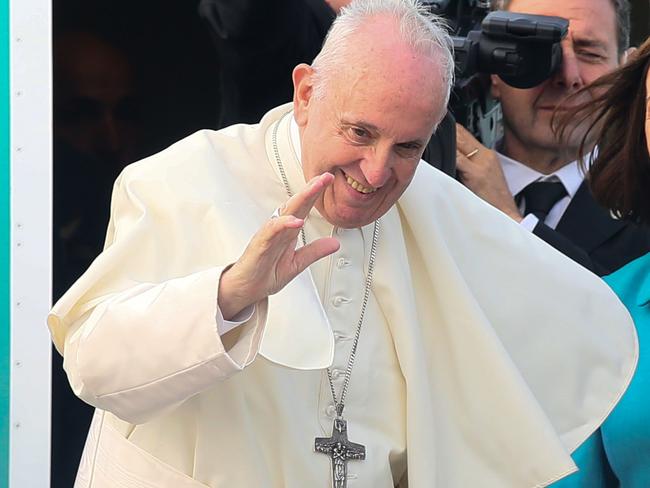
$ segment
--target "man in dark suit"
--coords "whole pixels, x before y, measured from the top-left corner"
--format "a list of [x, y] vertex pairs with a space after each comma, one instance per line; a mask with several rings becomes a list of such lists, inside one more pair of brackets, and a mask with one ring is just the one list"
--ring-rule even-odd
[[550, 126], [554, 111], [563, 99], [624, 62], [628, 52], [630, 20], [628, 0], [511, 0], [502, 2], [499, 7], [522, 13], [560, 16], [570, 19], [569, 33], [562, 43], [563, 58], [562, 65], [550, 79], [531, 89], [517, 89], [509, 86], [496, 76], [492, 77], [492, 93], [501, 103], [503, 110], [504, 136], [497, 152], [485, 148], [461, 127], [457, 127], [457, 164], [460, 177], [467, 187], [572, 259], [600, 275], [608, 274], [634, 259], [650, 251], [650, 236], [646, 230], [614, 218], [609, 211], [598, 206], [591, 195], [582, 167], [576, 159], [584, 128], [578, 127], [562, 142]]

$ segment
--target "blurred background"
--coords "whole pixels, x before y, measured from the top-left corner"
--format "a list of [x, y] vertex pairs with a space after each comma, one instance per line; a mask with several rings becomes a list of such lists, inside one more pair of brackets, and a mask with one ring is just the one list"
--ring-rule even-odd
[[[217, 73], [218, 63], [209, 33], [197, 14], [197, 0], [155, 1], [150, 0], [98, 2], [71, 0], [53, 1], [54, 188], [53, 283], [53, 302], [57, 299], [90, 264], [102, 248], [109, 214], [110, 194], [114, 180], [125, 165], [154, 153], [201, 128], [214, 127], [218, 112]], [[52, 375], [52, 487], [71, 488], [93, 411], [72, 394], [62, 369], [62, 358], [54, 351]]]

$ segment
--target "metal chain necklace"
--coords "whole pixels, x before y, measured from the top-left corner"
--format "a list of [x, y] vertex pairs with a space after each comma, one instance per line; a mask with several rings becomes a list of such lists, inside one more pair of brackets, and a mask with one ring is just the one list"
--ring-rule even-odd
[[[336, 418], [334, 419], [331, 437], [316, 437], [315, 442], [315, 450], [330, 456], [332, 463], [333, 488], [347, 488], [347, 460], [365, 460], [365, 446], [348, 441], [347, 434], [347, 422], [343, 418], [343, 412], [350, 379], [356, 356], [362, 325], [370, 294], [373, 276], [379, 230], [379, 220], [375, 220], [374, 224], [372, 241], [361, 309], [352, 347], [344, 377], [344, 382], [339, 401], [334, 386], [331, 369], [327, 368], [327, 376], [333, 401], [336, 408]], [[272, 146], [277, 166], [286, 192], [289, 197], [293, 196], [279, 152], [277, 141], [277, 131], [283, 119], [292, 113], [288, 112], [275, 124], [272, 134]], [[300, 234], [303, 246], [307, 245], [304, 229], [301, 227]]]

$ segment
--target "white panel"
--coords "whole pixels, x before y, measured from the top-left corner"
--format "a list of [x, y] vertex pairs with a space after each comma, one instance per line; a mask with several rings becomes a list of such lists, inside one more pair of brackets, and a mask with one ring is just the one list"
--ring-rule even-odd
[[51, 395], [50, 362], [50, 340], [45, 321], [50, 304], [51, 288], [51, 103], [51, 0], [10, 0], [11, 70], [11, 161], [12, 257], [11, 261], [12, 287], [10, 433], [10, 488], [48, 487], [50, 483], [50, 399]]

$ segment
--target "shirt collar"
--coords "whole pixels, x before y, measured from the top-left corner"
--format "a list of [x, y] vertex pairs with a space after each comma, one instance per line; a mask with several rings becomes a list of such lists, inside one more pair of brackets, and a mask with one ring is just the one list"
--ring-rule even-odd
[[522, 163], [497, 152], [504, 174], [507, 184], [512, 195], [518, 195], [526, 186], [535, 181], [560, 181], [564, 186], [569, 197], [573, 198], [583, 181], [585, 175], [577, 160], [569, 163], [550, 175], [546, 175], [526, 166]]

